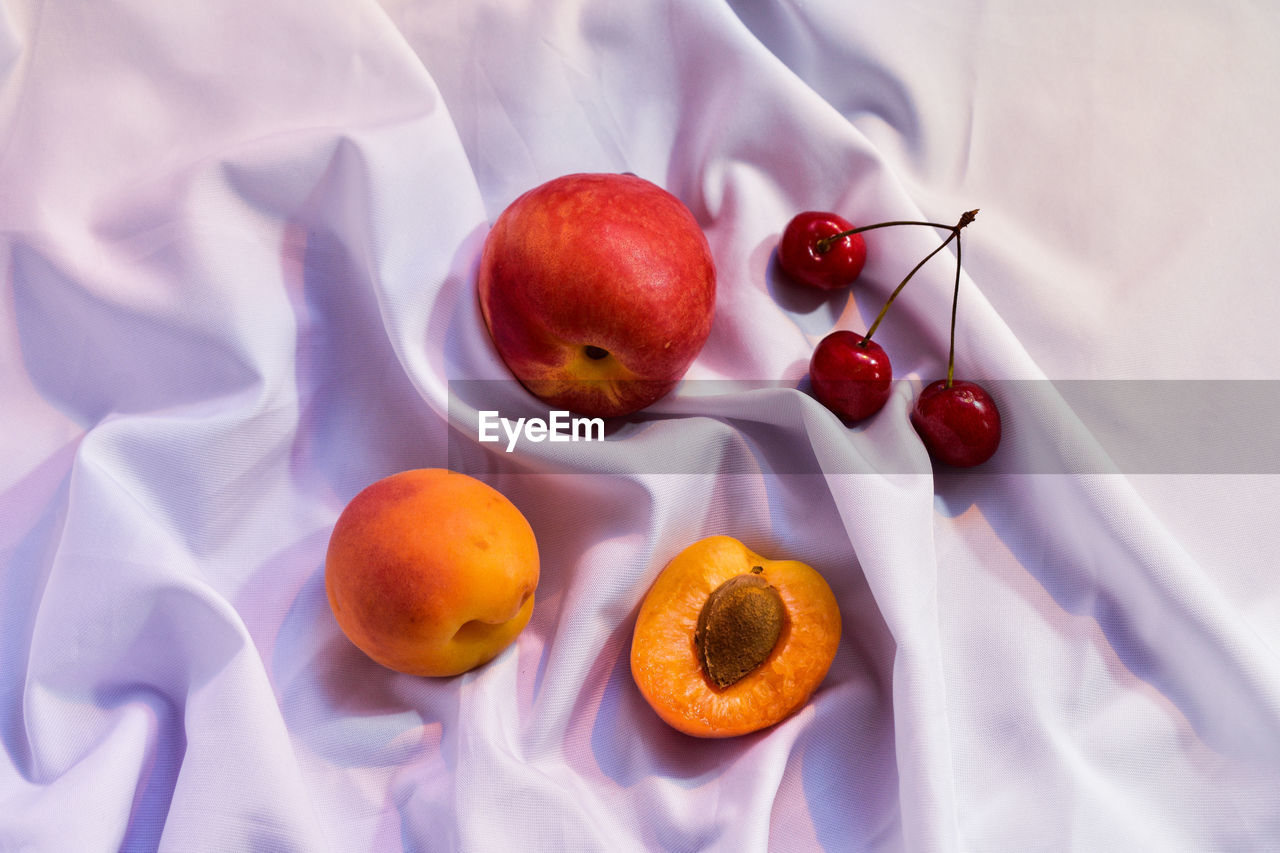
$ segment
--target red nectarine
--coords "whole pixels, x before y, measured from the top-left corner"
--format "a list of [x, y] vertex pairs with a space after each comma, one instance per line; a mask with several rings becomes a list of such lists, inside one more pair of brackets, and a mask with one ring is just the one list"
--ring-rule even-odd
[[478, 295], [483, 316], [501, 359], [527, 389], [554, 408], [569, 409], [581, 415], [607, 417], [628, 414], [649, 405], [674, 388], [704, 344], [710, 332], [715, 300], [715, 268], [707, 240], [687, 207], [675, 196], [652, 183], [630, 174], [573, 174], [551, 180], [517, 198], [500, 214], [484, 243], [478, 276]]

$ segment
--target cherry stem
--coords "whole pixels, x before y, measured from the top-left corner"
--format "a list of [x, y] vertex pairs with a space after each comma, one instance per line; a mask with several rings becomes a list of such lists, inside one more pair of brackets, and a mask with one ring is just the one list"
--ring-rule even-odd
[[925, 226], [940, 229], [953, 230], [954, 226], [938, 223], [919, 221], [889, 221], [859, 227], [821, 238], [815, 244], [816, 251], [820, 254], [824, 254], [831, 249], [835, 242], [845, 237], [880, 228], [893, 226], [910, 225]]
[[958, 238], [962, 229], [972, 222], [976, 217], [978, 210], [964, 212], [955, 226], [938, 226], [944, 227], [951, 232], [945, 241], [917, 264], [897, 286], [891, 293], [879, 313], [857, 346], [866, 347], [874, 333], [884, 318], [895, 299], [915, 274], [921, 268], [935, 255], [940, 252], [954, 239]]
[[946, 389], [952, 387], [954, 375], [955, 353], [955, 335], [959, 288], [960, 284], [961, 270], [962, 241], [958, 230], [956, 236], [957, 247], [956, 252], [956, 268], [955, 283], [953, 291], [953, 303], [951, 317], [949, 358], [945, 385]]

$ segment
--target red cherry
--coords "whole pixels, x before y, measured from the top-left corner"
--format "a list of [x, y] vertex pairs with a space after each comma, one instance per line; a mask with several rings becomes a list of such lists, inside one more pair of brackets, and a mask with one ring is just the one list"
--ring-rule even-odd
[[847, 421], [861, 420], [879, 411], [889, 399], [892, 374], [890, 360], [881, 346], [860, 334], [847, 330], [838, 330], [829, 334], [819, 342], [812, 355], [809, 372], [813, 394], [822, 404]]
[[[850, 286], [860, 275], [866, 260], [866, 244], [861, 234], [844, 234], [854, 228], [851, 223], [834, 213], [808, 210], [793, 217], [784, 230], [778, 246], [778, 263], [782, 270], [796, 282], [822, 290], [834, 290]], [[833, 240], [826, 240], [841, 235]]]
[[973, 382], [937, 380], [924, 389], [914, 404], [910, 419], [932, 458], [949, 465], [960, 467], [971, 467], [985, 462], [995, 453], [1001, 438], [1001, 419], [994, 401], [985, 389]]

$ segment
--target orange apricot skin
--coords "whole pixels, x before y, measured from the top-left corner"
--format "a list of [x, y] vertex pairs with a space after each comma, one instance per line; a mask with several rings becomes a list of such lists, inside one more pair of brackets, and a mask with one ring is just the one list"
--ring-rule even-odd
[[395, 671], [426, 676], [452, 676], [488, 662], [512, 643], [531, 618], [540, 568], [536, 538], [526, 518], [502, 493], [471, 476], [442, 469], [416, 469], [398, 473], [371, 484], [354, 497], [339, 516], [331, 535], [325, 562], [326, 590], [330, 606], [343, 633], [373, 660]]
[[[779, 723], [804, 705], [825, 677], [837, 651], [842, 623], [837, 601], [825, 579], [813, 568], [796, 560], [767, 560], [732, 537], [720, 535], [697, 541], [673, 558], [656, 579], [642, 603], [633, 633], [630, 661], [633, 678], [642, 695], [662, 720], [683, 733], [704, 738], [721, 738], [747, 734]], [[721, 583], [737, 575], [750, 573], [755, 566], [764, 567], [761, 575], [778, 591], [788, 614], [776, 647], [757, 669], [726, 688], [717, 688], [703, 670], [693, 638], [698, 616], [706, 600]]]

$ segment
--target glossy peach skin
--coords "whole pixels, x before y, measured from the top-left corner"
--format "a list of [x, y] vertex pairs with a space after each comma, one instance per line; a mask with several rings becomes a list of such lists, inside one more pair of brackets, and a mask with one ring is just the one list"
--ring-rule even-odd
[[[632, 676], [645, 699], [665, 722], [683, 733], [701, 737], [727, 737], [749, 733], [778, 723], [802, 707], [823, 680], [837, 652], [842, 621], [836, 599], [825, 579], [812, 567], [794, 560], [769, 560], [751, 551], [742, 542], [727, 536], [713, 536], [694, 543], [676, 556], [658, 576], [642, 603], [633, 634], [631, 653]], [[780, 593], [788, 615], [777, 645], [763, 663], [741, 680], [723, 689], [715, 687], [701, 668], [693, 638], [700, 610], [712, 591], [729, 578], [751, 572], [753, 566], [763, 566], [762, 576]]]
[[553, 408], [567, 408], [581, 415], [607, 417], [624, 415], [649, 405], [676, 386], [710, 334], [716, 294], [715, 268], [709, 245], [692, 214], [678, 198], [649, 181], [627, 174], [575, 174], [555, 178], [521, 195], [502, 212], [487, 235], [479, 265], [477, 287], [482, 315], [500, 357], [518, 380]]
[[348, 638], [375, 661], [400, 672], [429, 676], [448, 676], [464, 672], [491, 660], [513, 641], [531, 618], [540, 569], [535, 535], [522, 513], [501, 493], [469, 475], [438, 469], [419, 469], [401, 472], [374, 483], [355, 496], [337, 519], [329, 544], [325, 572], [326, 590], [335, 619]]

